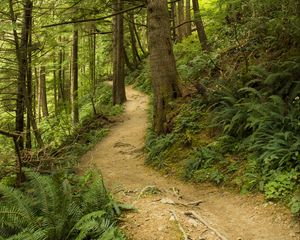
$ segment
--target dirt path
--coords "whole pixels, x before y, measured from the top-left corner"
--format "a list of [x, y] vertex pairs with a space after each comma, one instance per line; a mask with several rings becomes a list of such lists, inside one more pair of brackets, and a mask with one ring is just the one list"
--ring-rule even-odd
[[[148, 98], [143, 94], [127, 86], [127, 94], [128, 100], [124, 113], [121, 118], [112, 128], [108, 136], [83, 157], [82, 168], [95, 167], [101, 169], [106, 183], [117, 199], [132, 204], [137, 208], [137, 212], [130, 212], [124, 217], [123, 230], [132, 240], [184, 240], [182, 230], [193, 240], [213, 240], [218, 239], [239, 240], [300, 240], [300, 226], [293, 222], [286, 210], [274, 204], [264, 203], [260, 196], [243, 196], [207, 185], [200, 185], [196, 186], [178, 181], [170, 177], [164, 176], [144, 165], [143, 145], [147, 126], [147, 114]], [[197, 219], [193, 215], [200, 216], [201, 220]]]

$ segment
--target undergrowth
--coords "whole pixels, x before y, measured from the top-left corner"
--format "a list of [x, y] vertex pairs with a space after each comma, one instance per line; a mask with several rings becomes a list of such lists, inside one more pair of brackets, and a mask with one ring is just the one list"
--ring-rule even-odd
[[[147, 163], [167, 172], [171, 172], [187, 180], [198, 182], [209, 182], [234, 186], [243, 193], [251, 191], [262, 191], [268, 201], [281, 201], [290, 207], [293, 214], [300, 217], [300, 83], [299, 79], [300, 73], [299, 28], [294, 28], [300, 21], [296, 11], [295, 1], [290, 1], [283, 9], [283, 3], [274, 4], [269, 1], [254, 1], [248, 2], [229, 1], [217, 12], [217, 19], [221, 20], [223, 24], [208, 25], [209, 40], [211, 39], [213, 51], [209, 53], [201, 52], [200, 45], [195, 34], [176, 44], [174, 48], [179, 76], [182, 85], [189, 91], [184, 100], [177, 100], [171, 125], [172, 130], [166, 135], [156, 136], [150, 128], [145, 146], [148, 152]], [[146, 75], [142, 74], [138, 79], [138, 86], [149, 85]], [[204, 94], [196, 89], [199, 83], [206, 90]], [[207, 16], [206, 22], [212, 20]], [[218, 34], [215, 28], [219, 28]]]
[[73, 175], [66, 175], [63, 172], [50, 175], [43, 175], [30, 171], [26, 171], [26, 175], [29, 180], [19, 189], [9, 187], [1, 183], [0, 186], [0, 199], [1, 203], [0, 212], [0, 239], [26, 239], [30, 240], [51, 239], [55, 240], [60, 239], [87, 239], [120, 240], [125, 238], [116, 226], [117, 218], [123, 208], [129, 207], [121, 205], [114, 201], [105, 188], [101, 176], [95, 172], [89, 172], [80, 177]]

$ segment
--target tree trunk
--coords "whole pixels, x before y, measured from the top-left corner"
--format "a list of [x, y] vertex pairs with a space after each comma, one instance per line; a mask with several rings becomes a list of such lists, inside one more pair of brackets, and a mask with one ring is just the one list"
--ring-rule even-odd
[[[16, 52], [16, 56], [18, 64], [17, 94], [16, 107], [16, 114], [15, 118], [16, 130], [17, 134], [21, 134], [18, 138], [14, 138], [15, 148], [18, 158], [17, 165], [17, 180], [16, 182], [18, 186], [25, 178], [24, 174], [22, 171], [22, 164], [24, 144], [24, 140], [23, 136], [24, 130], [24, 116], [25, 108], [26, 82], [26, 78], [28, 67], [27, 55], [28, 51], [28, 45], [30, 28], [32, 8], [32, 2], [29, 0], [24, 0], [23, 21], [22, 26], [20, 44], [19, 41], [17, 30], [13, 27], [13, 33], [14, 41]], [[17, 26], [16, 16], [14, 12], [12, 0], [9, 0], [9, 5], [11, 21], [13, 26]]]
[[32, 33], [31, 35], [32, 27], [32, 18], [31, 16], [29, 23], [29, 34], [28, 49], [28, 53], [27, 60], [28, 58], [27, 75], [27, 79], [26, 84], [27, 82], [26, 95], [26, 106], [27, 110], [26, 129], [26, 141], [25, 145], [26, 149], [30, 149], [32, 148], [31, 135], [31, 119], [33, 114], [32, 111], [32, 53], [31, 49], [32, 45]]
[[175, 41], [176, 41], [177, 37], [176, 32], [176, 27], [175, 29], [176, 23], [176, 2], [171, 2], [171, 9], [170, 13], [171, 23], [171, 27], [172, 31], [171, 32], [172, 40]]
[[98, 114], [97, 113], [94, 98], [95, 98], [96, 88], [97, 83], [96, 82], [96, 36], [95, 31], [96, 33], [96, 27], [94, 22], [93, 22], [89, 24], [89, 34], [90, 32], [89, 39], [89, 66], [90, 86], [90, 94], [91, 102], [93, 110], [94, 115]]
[[135, 23], [134, 15], [131, 13], [128, 14], [129, 18], [129, 28], [131, 44], [132, 56], [133, 58], [134, 68], [137, 68], [138, 65], [141, 60], [139, 56], [138, 51], [136, 45], [136, 40], [134, 31]]
[[182, 24], [184, 21], [184, 3], [183, 1], [185, 0], [180, 0], [176, 3], [178, 3], [177, 9], [178, 17], [178, 24], [180, 25], [182, 26], [178, 27], [178, 40], [180, 43], [183, 39], [185, 34], [184, 35], [185, 27], [186, 26], [180, 24]]
[[43, 117], [47, 117], [49, 115], [48, 110], [47, 98], [46, 83], [46, 70], [45, 66], [41, 66], [40, 69], [40, 78], [39, 76], [40, 84], [40, 104], [42, 109]]
[[168, 132], [168, 122], [167, 115], [171, 109], [170, 102], [181, 95], [177, 82], [177, 74], [175, 60], [172, 48], [170, 33], [170, 24], [167, 7], [167, 0], [149, 0], [147, 8], [148, 18], [148, 38], [150, 58], [150, 72], [154, 95], [153, 128], [156, 134], [162, 134]]
[[54, 108], [55, 116], [59, 115], [58, 114], [58, 104], [57, 87], [57, 70], [56, 55], [54, 51], [53, 60], [53, 90], [54, 104]]
[[72, 57], [72, 69], [71, 88], [71, 111], [72, 121], [73, 125], [76, 125], [79, 121], [79, 116], [78, 97], [78, 30], [77, 30], [75, 25], [74, 24], [73, 34], [73, 38]]
[[[119, 14], [113, 17], [113, 104], [123, 104], [126, 100], [125, 87], [124, 64], [124, 42], [123, 19], [123, 14]], [[113, 13], [116, 13], [122, 10], [122, 0], [114, 0], [113, 7]]]
[[[63, 64], [64, 60], [64, 51], [62, 47], [61, 47], [59, 51], [59, 60], [58, 81], [58, 102], [60, 106], [61, 107], [65, 105], [65, 99], [66, 101], [65, 92], [64, 84], [65, 78], [64, 80], [65, 74], [65, 68]], [[60, 37], [59, 39], [62, 45], [62, 38]]]
[[145, 55], [146, 54], [144, 49], [142, 45], [140, 37], [136, 27], [135, 24], [133, 26], [135, 35], [137, 40], [137, 42], [140, 48], [143, 55]]
[[133, 71], [134, 69], [134, 68], [130, 62], [130, 61], [125, 48], [123, 49], [124, 51], [124, 60], [125, 64], [130, 71]]
[[192, 0], [193, 2], [193, 7], [195, 22], [194, 20], [196, 27], [200, 43], [203, 51], [210, 51], [210, 47], [208, 43], [207, 38], [204, 27], [200, 12], [198, 0]]
[[187, 22], [186, 25], [186, 37], [190, 36], [192, 33], [191, 15], [191, 7], [190, 0], [186, 0], [185, 13], [185, 21]]

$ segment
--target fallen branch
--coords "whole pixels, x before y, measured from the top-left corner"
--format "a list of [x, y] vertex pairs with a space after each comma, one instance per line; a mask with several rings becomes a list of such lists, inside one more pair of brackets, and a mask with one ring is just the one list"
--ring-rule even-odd
[[190, 240], [190, 238], [183, 228], [181, 224], [178, 219], [176, 214], [175, 211], [172, 210], [170, 211], [176, 222], [179, 228], [183, 235], [184, 239], [185, 240]]
[[221, 240], [229, 240], [225, 237], [219, 232], [214, 228], [209, 225], [202, 217], [193, 211], [189, 211], [184, 213], [186, 214], [185, 215], [200, 221], [203, 224], [209, 229], [215, 233]]
[[143, 188], [140, 192], [137, 198], [138, 199], [144, 194], [148, 192], [149, 193], [154, 194], [159, 193], [162, 191], [160, 190], [155, 186], [147, 186]]

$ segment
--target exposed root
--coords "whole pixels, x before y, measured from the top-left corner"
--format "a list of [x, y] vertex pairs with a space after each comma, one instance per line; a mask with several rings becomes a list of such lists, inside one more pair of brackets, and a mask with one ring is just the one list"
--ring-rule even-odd
[[186, 214], [185, 215], [190, 217], [196, 219], [206, 226], [206, 227], [212, 231], [222, 240], [229, 240], [225, 237], [219, 232], [214, 228], [209, 225], [202, 217], [193, 211], [188, 211], [184, 213]]

